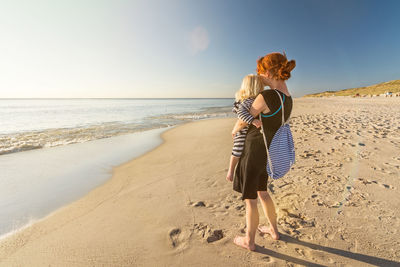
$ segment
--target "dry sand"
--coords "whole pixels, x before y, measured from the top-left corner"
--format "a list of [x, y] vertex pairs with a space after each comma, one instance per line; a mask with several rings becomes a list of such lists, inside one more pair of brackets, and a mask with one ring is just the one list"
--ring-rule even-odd
[[[269, 188], [278, 210], [281, 240], [275, 241], [268, 236], [256, 233], [257, 252], [250, 252], [235, 245], [232, 241], [235, 234], [243, 235], [245, 228], [245, 207], [239, 193], [232, 191], [232, 183], [225, 180], [233, 140], [230, 134], [235, 120], [231, 118], [206, 120], [189, 123], [169, 130], [162, 135], [165, 141], [162, 145], [140, 157], [115, 168], [111, 179], [82, 198], [0, 242], [0, 266], [289, 266], [298, 265], [321, 266], [400, 266], [400, 180], [400, 98], [358, 98], [336, 97], [332, 98], [295, 98], [291, 122], [296, 150], [296, 164], [286, 177], [270, 183]], [[259, 203], [260, 223], [265, 224], [266, 220]]]

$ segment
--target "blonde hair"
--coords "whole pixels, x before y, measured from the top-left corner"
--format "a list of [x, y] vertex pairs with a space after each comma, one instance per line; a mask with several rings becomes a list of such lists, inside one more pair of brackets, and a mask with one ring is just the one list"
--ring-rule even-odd
[[264, 87], [261, 80], [260, 76], [252, 74], [249, 74], [243, 78], [242, 84], [240, 90], [236, 92], [235, 97], [236, 101], [243, 100], [249, 98], [254, 98], [262, 91], [263, 91]]

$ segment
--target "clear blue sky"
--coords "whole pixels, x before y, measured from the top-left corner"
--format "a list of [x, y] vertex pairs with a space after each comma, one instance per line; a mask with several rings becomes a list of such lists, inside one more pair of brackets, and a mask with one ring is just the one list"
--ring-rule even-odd
[[400, 1], [374, 1], [362, 0], [331, 1], [327, 0], [311, 1], [244, 1], [234, 0], [136, 1], [98, 0], [66, 1], [11, 1], [2, 1], [0, 12], [0, 98], [18, 97], [233, 97], [245, 74], [255, 73], [257, 59], [264, 54], [275, 51], [285, 51], [289, 59], [295, 59], [297, 64], [288, 83], [290, 92], [296, 97], [315, 92], [358, 87], [400, 78]]

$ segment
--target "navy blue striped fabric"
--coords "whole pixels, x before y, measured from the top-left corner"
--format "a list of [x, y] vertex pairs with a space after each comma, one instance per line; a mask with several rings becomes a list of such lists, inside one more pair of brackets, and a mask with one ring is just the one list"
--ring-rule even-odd
[[267, 163], [267, 171], [268, 175], [274, 179], [277, 179], [282, 177], [288, 172], [295, 161], [295, 151], [293, 139], [291, 131], [289, 124], [285, 124], [279, 128], [275, 134], [271, 142], [269, 149], [269, 159]]
[[239, 119], [240, 119], [248, 124], [252, 124], [254, 118], [250, 113], [250, 109], [255, 99], [256, 98], [250, 98], [234, 102], [233, 106], [232, 111], [237, 114]]
[[239, 106], [237, 114], [238, 114], [238, 118], [250, 125], [253, 122], [254, 118], [250, 113], [250, 109], [255, 99], [253, 98], [247, 98], [249, 99], [245, 99]]
[[[282, 123], [279, 129], [275, 133], [273, 137], [270, 145], [268, 150], [268, 146], [264, 131], [263, 126], [261, 132], [263, 136], [266, 148], [267, 156], [267, 171], [268, 175], [274, 179], [282, 178], [286, 173], [288, 173], [292, 166], [295, 162], [295, 151], [293, 138], [289, 123], [288, 122], [289, 118], [285, 123], [284, 118], [284, 107], [283, 103], [282, 98], [279, 93], [275, 90], [279, 96], [281, 103], [282, 113]], [[259, 115], [261, 121], [261, 112]], [[275, 112], [273, 115], [277, 114]]]
[[246, 137], [249, 126], [255, 118], [250, 114], [250, 110], [252, 103], [253, 103], [255, 98], [249, 98], [242, 101], [237, 101], [233, 104], [233, 108], [232, 111], [238, 115], [238, 118], [247, 123], [248, 125], [238, 132], [236, 134], [234, 138], [234, 143], [232, 151], [232, 155], [239, 158], [242, 154], [244, 146], [244, 142]]

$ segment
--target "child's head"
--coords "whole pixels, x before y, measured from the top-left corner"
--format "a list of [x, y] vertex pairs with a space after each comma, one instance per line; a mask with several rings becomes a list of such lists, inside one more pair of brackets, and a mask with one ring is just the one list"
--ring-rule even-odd
[[250, 75], [245, 76], [242, 82], [241, 88], [240, 89], [235, 95], [236, 101], [241, 100], [243, 100], [249, 98], [254, 98], [264, 89], [264, 85], [263, 84], [260, 76], [252, 74], [248, 74]]

